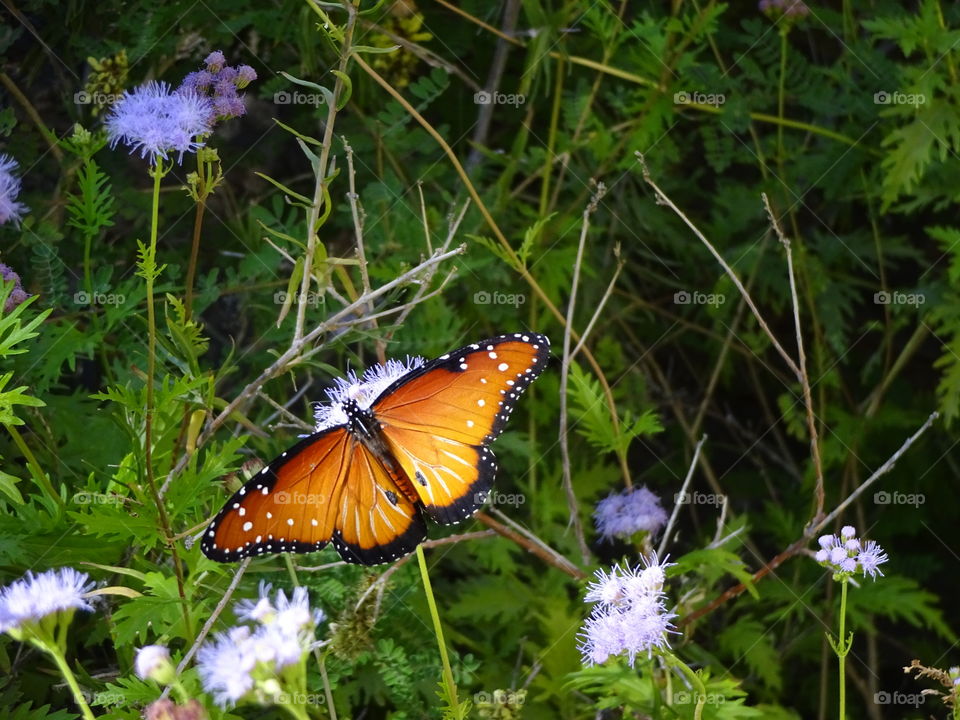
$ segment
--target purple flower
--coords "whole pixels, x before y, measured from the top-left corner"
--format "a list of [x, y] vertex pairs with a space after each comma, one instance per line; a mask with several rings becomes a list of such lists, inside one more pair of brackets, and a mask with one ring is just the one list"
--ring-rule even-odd
[[0, 590], [0, 632], [20, 631], [27, 625], [38, 622], [49, 616], [62, 612], [71, 613], [78, 609], [90, 611], [94, 608], [83, 595], [91, 590], [94, 586], [87, 574], [79, 572], [69, 566], [37, 574], [28, 572], [25, 576]]
[[242, 89], [258, 78], [257, 74], [251, 66], [247, 65], [241, 65], [236, 68], [238, 73], [237, 80], [237, 88]]
[[0, 154], [0, 224], [10, 222], [18, 226], [22, 216], [28, 209], [25, 205], [16, 201], [20, 192], [21, 184], [20, 179], [14, 176], [13, 172], [18, 168], [18, 164], [10, 155]]
[[875, 541], [870, 540], [865, 543], [863, 549], [859, 551], [856, 557], [856, 562], [859, 564], [864, 576], [869, 575], [874, 579], [878, 574], [883, 577], [883, 573], [878, 569], [879, 565], [887, 561], [889, 557]]
[[194, 72], [188, 73], [178, 90], [192, 90], [198, 93], [202, 93], [209, 88], [213, 81], [214, 77], [208, 70], [201, 70]]
[[245, 626], [238, 626], [225, 633], [218, 633], [213, 640], [204, 644], [197, 653], [197, 665], [203, 687], [214, 696], [215, 701], [224, 708], [229, 703], [235, 703], [253, 689], [254, 680], [251, 674], [257, 661], [250, 646], [251, 630]]
[[226, 61], [224, 53], [218, 50], [210, 53], [204, 61], [209, 71], [213, 73], [218, 72], [225, 65]]
[[148, 645], [138, 649], [134, 664], [136, 674], [142, 679], [152, 678], [159, 681], [169, 675], [173, 671], [169, 650], [163, 645]]
[[844, 526], [839, 535], [823, 535], [818, 540], [821, 549], [815, 553], [815, 558], [818, 563], [834, 572], [836, 579], [843, 579], [860, 570], [864, 576], [869, 575], [875, 579], [877, 575], [884, 575], [878, 570], [879, 565], [887, 561], [889, 557], [875, 541], [863, 541], [855, 536], [857, 532], [853, 526]]
[[314, 647], [314, 630], [324, 617], [321, 610], [311, 608], [306, 588], [297, 587], [289, 599], [282, 590], [277, 591], [275, 601], [270, 599], [271, 585], [261, 582], [257, 600], [242, 600], [234, 607], [240, 619], [251, 620], [257, 623], [253, 628], [241, 625], [218, 635], [213, 641], [202, 646], [198, 654], [198, 667], [203, 685], [221, 706], [237, 702], [253, 690], [266, 683], [277, 680], [280, 671], [301, 661], [305, 653]]
[[168, 153], [176, 152], [178, 163], [182, 160], [183, 152], [194, 152], [204, 144], [198, 137], [212, 133], [211, 117], [213, 108], [209, 100], [193, 91], [171, 92], [169, 84], [161, 82], [149, 82], [125, 93], [118, 102], [113, 105], [106, 121], [108, 137], [112, 148], [121, 141], [133, 150], [139, 149], [141, 157], [149, 156], [151, 164], [155, 164], [159, 158], [167, 159]]
[[588, 584], [585, 602], [596, 603], [579, 634], [580, 640], [579, 648], [585, 665], [600, 664], [612, 656], [626, 654], [629, 664], [633, 666], [638, 655], [645, 653], [649, 655], [656, 648], [669, 647], [667, 634], [673, 631], [672, 619], [677, 616], [666, 611], [663, 587], [666, 567], [671, 565], [665, 561], [659, 563], [655, 554], [649, 559], [644, 559], [643, 565], [623, 570], [616, 564], [609, 573], [601, 569], [595, 572], [598, 581]]
[[661, 505], [659, 498], [643, 485], [619, 493], [614, 493], [599, 502], [594, 513], [596, 528], [604, 540], [619, 537], [625, 539], [642, 530], [655, 536], [667, 522], [667, 514]]
[[3, 282], [8, 283], [12, 281], [14, 285], [4, 304], [3, 309], [5, 313], [9, 313], [16, 307], [26, 301], [30, 296], [23, 290], [21, 282], [20, 276], [5, 264], [0, 263], [0, 278]]
[[318, 404], [315, 410], [316, 432], [333, 426], [347, 423], [349, 419], [342, 407], [346, 400], [354, 400], [363, 409], [368, 409], [382, 392], [398, 379], [413, 370], [422, 366], [426, 361], [421, 357], [409, 358], [405, 361], [389, 359], [385, 365], [375, 364], [369, 368], [359, 378], [354, 371], [349, 371], [346, 378], [334, 378], [334, 387], [325, 389], [330, 404]]
[[257, 77], [256, 72], [248, 65], [232, 67], [226, 65], [226, 58], [222, 52], [216, 50], [205, 59], [206, 69], [188, 74], [176, 92], [196, 91], [208, 98], [212, 104], [209, 121], [211, 125], [219, 121], [241, 116], [247, 113], [243, 95], [238, 95], [237, 90], [245, 87]]

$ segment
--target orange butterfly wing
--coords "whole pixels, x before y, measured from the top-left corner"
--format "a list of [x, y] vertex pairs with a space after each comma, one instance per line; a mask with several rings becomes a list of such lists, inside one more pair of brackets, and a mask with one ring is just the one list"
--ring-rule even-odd
[[222, 562], [228, 562], [262, 554], [288, 551], [301, 553], [317, 551], [326, 545], [333, 535], [340, 496], [343, 490], [345, 477], [350, 467], [350, 454], [355, 441], [344, 427], [335, 427], [310, 436], [283, 453], [237, 491], [221, 510], [202, 536], [201, 549], [208, 558]]
[[386, 389], [373, 404], [372, 409], [393, 455], [406, 473], [430, 517], [441, 524], [457, 523], [476, 512], [484, 503], [494, 480], [497, 465], [489, 446], [502, 431], [520, 395], [545, 367], [549, 356], [549, 339], [536, 333], [515, 333], [475, 343], [440, 357], [411, 372]]
[[401, 491], [403, 480], [397, 478], [343, 425], [312, 435], [285, 452], [236, 492], [216, 517], [202, 537], [201, 549], [208, 558], [224, 562], [270, 553], [287, 552], [302, 553], [319, 551], [331, 540], [344, 561], [371, 565], [393, 560], [412, 551], [426, 536], [426, 528], [419, 507]]

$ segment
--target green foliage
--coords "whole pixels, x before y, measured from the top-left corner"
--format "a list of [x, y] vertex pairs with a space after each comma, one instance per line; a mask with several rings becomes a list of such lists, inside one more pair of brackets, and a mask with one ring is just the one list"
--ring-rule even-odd
[[[769, 228], [761, 193], [791, 241], [800, 323], [823, 467], [824, 513], [838, 506], [936, 409], [942, 418], [836, 520], [866, 525], [891, 555], [884, 577], [850, 586], [846, 617], [855, 633], [856, 677], [877, 678], [850, 690], [848, 717], [859, 720], [875, 710], [867, 686], [893, 691], [912, 657], [940, 657], [958, 636], [951, 606], [958, 575], [947, 547], [957, 522], [954, 432], [960, 413], [960, 191], [960, 5], [942, 2], [812, 5], [807, 17], [780, 18], [749, 3], [519, 3], [516, 19], [479, 0], [456, 3], [461, 14], [432, 3], [361, 2], [350, 56], [342, 55], [349, 15], [330, 3], [207, 0], [184, 15], [176, 3], [57, 3], [23, 0], [0, 36], [6, 63], [0, 126], [5, 151], [19, 162], [26, 217], [0, 226], [0, 260], [19, 273], [31, 300], [5, 312], [9, 283], [0, 292], [0, 587], [30, 570], [69, 565], [89, 571], [105, 591], [93, 613], [76, 613], [66, 654], [96, 715], [134, 720], [162, 690], [132, 670], [137, 647], [162, 642], [181, 660], [237, 575], [237, 566], [205, 559], [194, 540], [249, 470], [298, 442], [331, 380], [383, 357], [433, 356], [495, 333], [536, 329], [554, 341], [551, 366], [527, 392], [494, 448], [499, 468], [487, 516], [509, 531], [440, 545], [426, 551], [456, 682], [475, 719], [692, 718], [696, 703], [686, 678], [650, 658], [584, 669], [578, 645], [585, 585], [528, 550], [542, 543], [584, 571], [636, 563], [662, 541], [600, 542], [590, 524], [595, 501], [630, 484], [650, 487], [671, 514], [700, 436], [708, 437], [666, 544], [673, 652], [707, 683], [703, 718], [813, 718], [834, 697], [833, 665], [823, 668], [823, 629], [837, 613], [829, 577], [801, 551], [752, 578], [801, 536], [816, 511], [816, 478], [801, 385], [709, 250], [646, 186], [634, 153], [642, 153], [654, 180], [735, 271], [786, 353], [799, 357], [784, 249]], [[325, 678], [340, 718], [437, 719], [453, 713], [437, 695], [441, 667], [415, 563], [383, 568], [344, 567], [331, 547], [313, 556], [256, 558], [233, 590], [233, 599], [255, 597], [260, 582], [305, 586], [328, 619], [317, 632], [324, 671], [309, 657], [310, 717], [327, 717]], [[257, 70], [244, 117], [219, 122], [198, 159], [189, 152], [162, 177], [156, 252], [150, 250], [153, 178], [146, 162], [98, 129], [110, 108], [78, 99], [156, 79], [176, 85], [215, 49]], [[78, 708], [49, 660], [5, 635], [0, 638], [0, 707], [17, 720], [78, 717]], [[595, 180], [609, 188], [589, 223], [572, 327], [583, 334], [618, 268], [622, 270], [569, 372], [567, 424], [574, 500], [585, 530], [586, 557], [572, 526], [559, 449], [559, 362], [580, 232]], [[152, 279], [158, 328], [151, 456], [162, 513], [146, 475], [146, 277]], [[285, 717], [283, 709], [217, 708], [190, 662], [180, 680], [212, 718]], [[432, 255], [448, 238], [465, 252], [372, 299], [363, 298]], [[408, 109], [361, 68], [365, 61], [452, 147], [464, 175]], [[474, 520], [454, 530], [429, 525], [431, 540], [490, 527]], [[287, 351], [322, 322], [330, 323], [293, 360]], [[190, 259], [197, 201], [203, 198], [198, 256]], [[229, 603], [210, 633], [234, 625]]]

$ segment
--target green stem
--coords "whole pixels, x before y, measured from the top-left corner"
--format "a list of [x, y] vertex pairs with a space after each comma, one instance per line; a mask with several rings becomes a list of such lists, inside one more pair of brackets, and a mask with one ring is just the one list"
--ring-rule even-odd
[[156, 325], [154, 301], [154, 279], [156, 272], [156, 249], [158, 234], [159, 200], [161, 179], [165, 173], [160, 160], [151, 171], [154, 181], [151, 215], [151, 231], [148, 260], [145, 264], [146, 295], [148, 319], [148, 357], [147, 362], [144, 457], [147, 483], [158, 513], [164, 540], [171, 551], [185, 625], [185, 631], [188, 637], [195, 635], [185, 592], [183, 568], [172, 535], [169, 520], [162, 499], [159, 495], [154, 476], [152, 455], [153, 433], [155, 358], [156, 354]]
[[62, 675], [70, 688], [76, 702], [85, 720], [95, 720], [95, 717], [82, 693], [75, 677], [60, 649], [44, 643], [42, 646], [52, 657], [57, 665]]
[[422, 545], [417, 545], [416, 551], [423, 584], [439, 648], [443, 670], [443, 674], [450, 707], [457, 710], [459, 717], [460, 705], [456, 688], [443, 635], [442, 629], [432, 589]]
[[845, 632], [845, 616], [848, 581], [845, 579], [841, 581], [841, 595], [839, 629], [839, 643], [842, 651], [838, 652], [839, 660], [839, 712], [838, 716], [839, 720], [845, 720], [845, 658], [850, 646], [845, 646], [846, 641]]
[[185, 283], [185, 319], [190, 320], [192, 316], [193, 293], [194, 281], [198, 256], [201, 232], [208, 190], [208, 174], [207, 163], [201, 158], [201, 153], [197, 153], [197, 201], [195, 213], [191, 251]]
[[690, 682], [694, 689], [697, 701], [694, 711], [694, 720], [701, 720], [703, 709], [707, 697], [706, 688], [699, 675], [673, 654], [667, 651], [663, 651], [662, 656], [669, 666], [679, 669]]
[[64, 501], [54, 489], [49, 479], [43, 471], [36, 458], [27, 444], [14, 425], [5, 423], [4, 426], [12, 437], [15, 443], [26, 459], [32, 477], [41, 489], [62, 508], [64, 507]]

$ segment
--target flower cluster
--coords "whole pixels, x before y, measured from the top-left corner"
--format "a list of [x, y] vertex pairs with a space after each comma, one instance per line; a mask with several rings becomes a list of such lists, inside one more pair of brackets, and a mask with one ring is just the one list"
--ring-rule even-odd
[[361, 409], [368, 409], [381, 393], [397, 380], [412, 371], [423, 366], [426, 360], [421, 357], [408, 357], [406, 361], [388, 360], [384, 365], [376, 364], [370, 367], [359, 378], [353, 370], [349, 372], [346, 378], [334, 378], [334, 386], [325, 390], [330, 402], [329, 404], [318, 404], [315, 410], [316, 431], [346, 423], [349, 419], [343, 407], [344, 402], [351, 400], [355, 401]]
[[580, 650], [585, 664], [593, 665], [602, 663], [612, 656], [626, 654], [631, 668], [640, 653], [650, 654], [656, 648], [669, 647], [667, 633], [674, 629], [671, 621], [676, 615], [667, 611], [663, 589], [666, 568], [670, 566], [666, 561], [659, 563], [655, 554], [644, 565], [623, 570], [616, 564], [608, 574], [602, 569], [596, 572], [597, 580], [588, 585], [585, 601], [596, 603], [580, 634]]
[[856, 529], [852, 526], [844, 526], [838, 535], [823, 535], [818, 540], [821, 549], [817, 551], [815, 557], [818, 563], [834, 572], [835, 576], [848, 577], [858, 571], [873, 578], [883, 574], [878, 566], [887, 561], [888, 557], [881, 547], [874, 541], [863, 541], [856, 537]]
[[[68, 623], [76, 610], [92, 610], [92, 604], [82, 596], [94, 587], [88, 575], [67, 567], [36, 574], [28, 572], [25, 576], [0, 590], [0, 633], [5, 632], [20, 640], [32, 638], [37, 630], [49, 631], [61, 621]], [[50, 637], [57, 637], [56, 632], [50, 632]]]
[[240, 625], [216, 636], [213, 641], [207, 643], [198, 651], [198, 668], [204, 688], [213, 694], [216, 702], [222, 706], [245, 699], [253, 699], [263, 703], [268, 702], [281, 691], [286, 674], [281, 679], [281, 671], [292, 666], [298, 666], [306, 653], [314, 647], [314, 630], [323, 618], [323, 611], [310, 609], [306, 588], [297, 587], [289, 600], [282, 590], [277, 592], [275, 603], [270, 598], [270, 585], [261, 584], [259, 597], [255, 602], [243, 601], [236, 606], [238, 617], [256, 623], [253, 627]]
[[761, 0], [758, 5], [758, 9], [771, 17], [776, 17], [783, 16], [789, 19], [799, 19], [807, 16], [810, 12], [810, 8], [801, 0]]
[[183, 152], [194, 152], [204, 144], [201, 138], [212, 132], [213, 105], [210, 99], [192, 91], [173, 92], [167, 83], [152, 81], [126, 92], [112, 107], [105, 123], [111, 148], [122, 142], [133, 150], [139, 149], [141, 157], [149, 156], [151, 164], [156, 164], [159, 158], [167, 159], [169, 153], [177, 153], [177, 162], [182, 161]]
[[640, 486], [618, 493], [614, 493], [599, 502], [594, 513], [596, 528], [604, 539], [611, 539], [617, 537], [626, 539], [638, 532], [645, 531], [655, 536], [667, 522], [667, 514], [661, 505], [660, 500], [655, 494], [644, 486]]
[[0, 154], [0, 224], [12, 222], [17, 226], [22, 216], [28, 209], [25, 205], [16, 201], [21, 189], [20, 179], [13, 174], [19, 165], [11, 156], [4, 154]]
[[255, 70], [247, 64], [234, 67], [227, 66], [224, 54], [219, 51], [214, 51], [205, 60], [205, 68], [188, 74], [176, 92], [195, 93], [208, 98], [212, 101], [212, 112], [211, 123], [244, 115], [246, 111], [244, 96], [239, 95], [237, 91], [246, 87], [258, 77]]
[[4, 304], [4, 312], [9, 313], [16, 307], [28, 299], [29, 295], [24, 291], [21, 282], [20, 276], [8, 266], [4, 263], [0, 263], [0, 278], [3, 282], [8, 283], [12, 281], [14, 285]]

